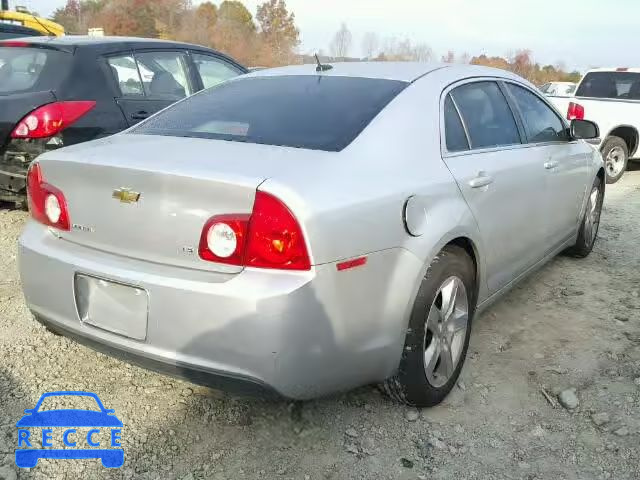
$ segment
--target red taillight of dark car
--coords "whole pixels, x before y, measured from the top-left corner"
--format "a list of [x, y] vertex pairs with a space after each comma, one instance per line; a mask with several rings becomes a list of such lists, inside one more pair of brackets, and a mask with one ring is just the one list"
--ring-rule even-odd
[[15, 139], [28, 139], [47, 138], [57, 134], [72, 124], [95, 107], [96, 101], [65, 101], [47, 104], [37, 108], [28, 114], [19, 122], [11, 133], [11, 137]]
[[583, 120], [585, 115], [585, 111], [583, 106], [579, 104], [574, 102], [570, 102], [568, 107], [567, 116], [567, 120], [575, 120], [573, 119]]
[[199, 254], [202, 259], [213, 262], [250, 267], [291, 270], [309, 270], [311, 266], [303, 232], [296, 218], [284, 203], [274, 196], [265, 192], [257, 191], [251, 215], [244, 214], [215, 216], [206, 222], [202, 232], [199, 247]]
[[29, 207], [30, 212], [33, 219], [47, 226], [66, 231], [70, 231], [70, 223], [67, 205], [65, 197], [61, 190], [46, 182], [43, 176], [39, 163], [35, 162], [30, 165], [27, 175], [27, 188]]

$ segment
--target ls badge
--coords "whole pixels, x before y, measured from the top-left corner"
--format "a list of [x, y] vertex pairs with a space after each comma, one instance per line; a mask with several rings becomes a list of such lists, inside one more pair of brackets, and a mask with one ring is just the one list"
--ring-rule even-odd
[[131, 189], [125, 187], [114, 190], [112, 196], [113, 198], [118, 200], [122, 203], [127, 203], [129, 204], [138, 202], [141, 195], [139, 192], [132, 191]]

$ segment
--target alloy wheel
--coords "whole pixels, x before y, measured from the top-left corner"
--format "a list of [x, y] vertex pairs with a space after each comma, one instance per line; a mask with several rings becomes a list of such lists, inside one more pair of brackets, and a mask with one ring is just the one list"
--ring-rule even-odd
[[464, 284], [460, 278], [453, 276], [446, 279], [439, 288], [427, 316], [426, 323], [424, 345], [424, 364], [425, 374], [430, 384], [437, 388], [444, 386], [453, 375], [462, 356], [469, 319], [469, 309], [468, 296]]
[[594, 244], [597, 235], [601, 212], [601, 192], [600, 194], [601, 187], [599, 186], [594, 186], [589, 196], [585, 218], [585, 238], [589, 239], [590, 244]]

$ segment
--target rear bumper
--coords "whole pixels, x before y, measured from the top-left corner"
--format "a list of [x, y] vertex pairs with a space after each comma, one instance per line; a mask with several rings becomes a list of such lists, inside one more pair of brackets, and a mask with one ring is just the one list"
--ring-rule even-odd
[[[36, 222], [28, 222], [20, 239], [20, 271], [25, 298], [29, 307], [38, 318], [63, 334], [78, 339], [96, 349], [158, 371], [182, 377], [196, 383], [241, 393], [272, 392], [294, 399], [306, 399], [382, 380], [392, 374], [400, 361], [415, 279], [420, 275], [421, 263], [404, 249], [392, 249], [369, 255], [367, 266], [338, 273], [335, 264], [320, 265], [308, 272], [263, 271], [247, 269], [237, 275], [226, 275], [147, 263], [98, 251], [59, 239]], [[146, 290], [149, 296], [146, 339], [138, 341], [90, 326], [79, 319], [74, 290], [76, 272], [134, 285]]]
[[36, 314], [35, 318], [38, 322], [59, 334], [69, 338], [94, 350], [134, 365], [163, 374], [187, 380], [193, 383], [242, 395], [246, 395], [266, 397], [277, 397], [278, 395], [271, 387], [263, 383], [258, 379], [234, 375], [228, 372], [224, 372], [205, 370], [201, 366], [182, 363], [181, 362], [169, 363], [163, 358], [155, 359], [149, 356], [144, 356], [135, 351], [126, 350], [120, 345], [102, 340], [99, 341], [92, 337], [84, 335], [63, 325], [44, 318]]

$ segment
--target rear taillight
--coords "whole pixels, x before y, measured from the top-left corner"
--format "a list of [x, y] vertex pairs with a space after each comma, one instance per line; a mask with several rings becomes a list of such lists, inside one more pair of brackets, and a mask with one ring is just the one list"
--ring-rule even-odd
[[11, 133], [12, 138], [26, 139], [45, 138], [55, 135], [72, 124], [92, 109], [96, 103], [95, 101], [68, 101], [51, 103], [40, 107], [27, 114], [17, 125]]
[[203, 260], [227, 264], [251, 267], [292, 270], [310, 270], [310, 262], [302, 229], [291, 211], [277, 198], [270, 194], [258, 190], [251, 215], [244, 214], [215, 216], [206, 222], [200, 238], [199, 255]]
[[567, 120], [575, 120], [573, 119], [583, 120], [585, 115], [585, 111], [583, 106], [574, 102], [570, 102], [568, 107], [567, 116]]
[[70, 230], [70, 224], [66, 200], [61, 190], [45, 182], [39, 163], [33, 162], [30, 167], [27, 174], [27, 187], [29, 208], [32, 218], [45, 225], [58, 229], [68, 231]]

